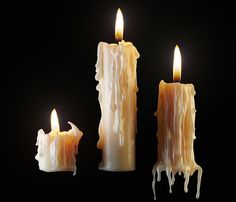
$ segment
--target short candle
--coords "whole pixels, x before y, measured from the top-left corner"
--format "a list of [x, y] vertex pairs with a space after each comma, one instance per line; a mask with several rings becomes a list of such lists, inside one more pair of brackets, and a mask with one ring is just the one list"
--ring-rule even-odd
[[71, 129], [67, 131], [60, 132], [59, 122], [55, 108], [51, 114], [51, 132], [47, 134], [41, 129], [38, 132], [37, 141], [36, 145], [38, 146], [38, 152], [35, 158], [39, 163], [39, 169], [46, 172], [65, 171], [73, 171], [76, 175], [76, 160], [75, 156], [78, 152], [78, 144], [83, 134], [73, 123], [69, 122]]

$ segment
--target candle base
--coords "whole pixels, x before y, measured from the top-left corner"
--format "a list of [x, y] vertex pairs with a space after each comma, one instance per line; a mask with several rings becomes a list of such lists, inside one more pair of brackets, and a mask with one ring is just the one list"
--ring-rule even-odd
[[68, 168], [58, 168], [46, 169], [40, 168], [41, 171], [48, 172], [61, 172], [65, 171], [76, 172], [76, 168], [72, 167]]
[[112, 168], [100, 166], [97, 168], [100, 170], [112, 172], [130, 172], [135, 170], [135, 166], [134, 168], [127, 168], [129, 169], [125, 168], [127, 169], [123, 168]]
[[102, 150], [102, 158], [98, 166], [98, 169], [106, 171], [117, 172], [125, 172], [132, 171], [136, 169], [135, 152], [135, 142], [131, 140], [127, 139], [126, 140], [125, 142], [130, 142], [123, 146], [119, 146], [118, 141], [119, 136], [115, 134], [111, 137], [115, 137], [110, 142], [105, 144], [105, 146]]
[[159, 182], [161, 181], [161, 174], [163, 170], [164, 172], [165, 170], [168, 181], [169, 187], [169, 193], [172, 193], [172, 187], [174, 184], [175, 180], [175, 176], [178, 172], [179, 175], [183, 175], [184, 179], [184, 192], [187, 193], [188, 191], [188, 187], [190, 175], [191, 177], [195, 171], [198, 171], [197, 180], [197, 187], [196, 198], [197, 200], [200, 196], [200, 188], [202, 175], [203, 171], [201, 167], [195, 163], [194, 168], [194, 170], [182, 169], [177, 170], [173, 170], [171, 166], [167, 166], [165, 163], [161, 162], [157, 162], [153, 167], [152, 172], [153, 177], [152, 186], [154, 196], [154, 200], [156, 200], [156, 191], [155, 189], [156, 179], [158, 183]]

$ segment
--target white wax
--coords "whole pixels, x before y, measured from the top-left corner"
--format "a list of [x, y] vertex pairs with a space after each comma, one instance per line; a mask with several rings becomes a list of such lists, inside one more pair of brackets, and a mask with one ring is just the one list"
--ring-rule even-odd
[[46, 172], [65, 171], [73, 171], [76, 175], [76, 160], [75, 156], [78, 152], [78, 144], [83, 134], [72, 122], [67, 122], [71, 125], [72, 129], [68, 131], [61, 132], [57, 132], [57, 130], [52, 130], [49, 134], [45, 134], [41, 128], [38, 132], [37, 141], [36, 145], [38, 146], [38, 152], [35, 158], [39, 163], [39, 169]]
[[138, 90], [136, 72], [136, 65], [139, 54], [136, 48], [129, 42], [122, 41], [117, 44], [109, 44], [101, 41], [98, 46], [98, 58], [96, 66], [96, 74], [95, 78], [99, 82], [96, 89], [100, 92], [98, 97], [101, 110], [101, 118], [99, 128], [99, 134], [100, 138], [97, 145], [102, 151], [102, 160], [99, 166], [100, 169], [110, 171], [130, 171], [135, 169], [135, 138], [137, 130], [136, 125], [136, 116], [137, 112], [136, 99], [136, 94]]

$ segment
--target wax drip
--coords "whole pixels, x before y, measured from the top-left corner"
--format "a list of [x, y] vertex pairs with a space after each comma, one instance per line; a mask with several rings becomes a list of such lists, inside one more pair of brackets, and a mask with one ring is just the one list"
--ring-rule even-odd
[[[156, 200], [156, 189], [155, 184], [156, 186], [156, 179], [158, 182], [161, 181], [161, 172], [164, 171], [165, 171], [168, 179], [169, 189], [169, 193], [172, 193], [172, 185], [174, 185], [175, 177], [176, 173], [173, 172], [172, 173], [170, 168], [161, 168], [163, 169], [159, 168], [164, 166], [157, 165], [159, 164], [157, 162], [153, 167], [152, 173], [153, 177], [152, 186], [154, 196], [154, 200]], [[202, 174], [202, 168], [198, 165], [196, 165], [196, 168], [194, 172], [197, 170], [198, 171], [197, 186], [196, 198], [198, 199], [200, 196], [200, 190]], [[188, 187], [190, 175], [190, 172], [185, 171], [184, 178], [185, 176], [184, 188], [184, 190], [187, 194], [188, 190]], [[181, 171], [179, 171], [178, 173], [180, 176], [181, 172]]]

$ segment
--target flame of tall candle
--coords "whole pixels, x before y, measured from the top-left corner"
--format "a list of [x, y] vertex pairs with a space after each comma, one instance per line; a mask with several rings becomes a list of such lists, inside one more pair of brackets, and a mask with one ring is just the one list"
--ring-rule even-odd
[[57, 113], [55, 109], [53, 109], [53, 111], [51, 113], [51, 129], [53, 130], [57, 130], [55, 131], [60, 132], [59, 120], [58, 119]]
[[181, 67], [182, 65], [181, 56], [180, 50], [177, 44], [175, 47], [174, 54], [173, 69], [173, 81], [176, 82], [180, 82], [181, 80]]
[[120, 9], [120, 7], [117, 11], [115, 26], [115, 37], [116, 41], [121, 41], [123, 40], [123, 36], [124, 24], [123, 15]]

